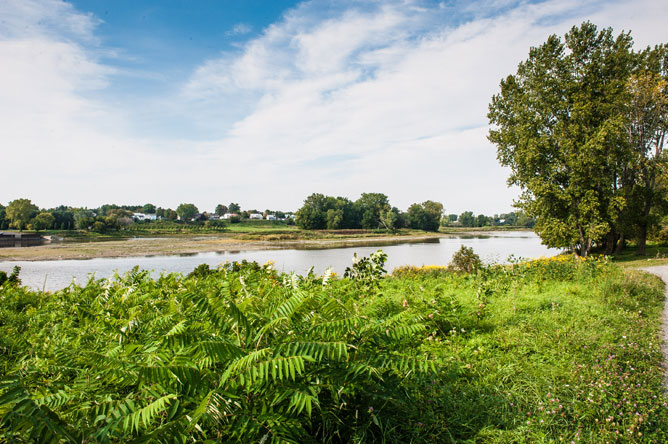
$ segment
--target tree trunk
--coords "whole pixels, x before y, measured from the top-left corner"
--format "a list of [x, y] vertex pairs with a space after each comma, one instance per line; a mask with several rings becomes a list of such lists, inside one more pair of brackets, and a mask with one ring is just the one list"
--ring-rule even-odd
[[613, 228], [608, 234], [606, 238], [605, 247], [605, 255], [609, 255], [613, 254], [614, 251], [619, 237]]
[[649, 221], [648, 219], [651, 208], [651, 195], [647, 195], [645, 199], [645, 206], [643, 212], [643, 216], [640, 221], [638, 225], [639, 228], [638, 233], [638, 241], [636, 255], [645, 255], [645, 251], [646, 243]]
[[621, 254], [624, 247], [625, 247], [626, 241], [624, 234], [621, 234], [621, 235], [618, 241], [615, 252], [615, 255], [617, 255]]
[[636, 255], [645, 255], [645, 253], [648, 224], [646, 220], [644, 220], [639, 224], [638, 237], [638, 242], [637, 246]]

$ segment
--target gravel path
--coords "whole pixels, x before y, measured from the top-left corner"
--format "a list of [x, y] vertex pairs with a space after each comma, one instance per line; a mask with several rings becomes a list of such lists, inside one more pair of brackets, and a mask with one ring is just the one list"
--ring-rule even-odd
[[[664, 363], [663, 365], [666, 376], [664, 382], [664, 386], [668, 391], [668, 302], [665, 302], [662, 318], [662, 340], [662, 349], [664, 357]], [[668, 301], [668, 265], [663, 266], [659, 266], [643, 268], [640, 269], [658, 276], [666, 283], [666, 287], [665, 294]]]

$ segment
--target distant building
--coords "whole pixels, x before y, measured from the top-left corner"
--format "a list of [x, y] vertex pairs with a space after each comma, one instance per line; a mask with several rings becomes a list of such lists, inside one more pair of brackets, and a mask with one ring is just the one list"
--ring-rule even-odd
[[259, 220], [263, 219], [263, 215], [259, 213], [251, 213], [249, 216], [250, 219], [255, 220]]
[[137, 221], [147, 221], [145, 220], [153, 221], [157, 220], [157, 218], [156, 214], [137, 213], [133, 213], [133, 219]]
[[225, 220], [229, 220], [232, 217], [237, 217], [240, 215], [236, 213], [226, 213], [226, 214], [221, 217], [221, 218]]
[[269, 220], [277, 220], [276, 216], [272, 215], [273, 214], [268, 214], [266, 219]]

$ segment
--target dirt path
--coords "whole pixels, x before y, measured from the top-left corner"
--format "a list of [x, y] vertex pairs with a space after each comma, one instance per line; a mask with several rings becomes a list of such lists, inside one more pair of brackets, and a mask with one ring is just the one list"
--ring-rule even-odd
[[664, 381], [664, 386], [668, 391], [668, 264], [663, 266], [658, 266], [642, 268], [640, 269], [658, 276], [666, 283], [666, 291], [665, 289], [666, 301], [662, 316], [662, 337], [663, 341], [662, 346], [662, 350], [664, 357], [663, 367], [666, 374], [666, 378]]

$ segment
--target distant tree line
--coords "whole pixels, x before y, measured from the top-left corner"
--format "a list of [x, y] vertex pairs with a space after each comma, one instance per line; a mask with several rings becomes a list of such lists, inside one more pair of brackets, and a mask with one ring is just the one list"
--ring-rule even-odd
[[522, 212], [513, 212], [500, 214], [496, 214], [492, 216], [487, 216], [483, 214], [474, 215], [472, 211], [465, 211], [459, 215], [453, 214], [449, 214], [443, 218], [442, 225], [447, 226], [476, 227], [495, 226], [505, 226], [531, 228], [536, 224], [535, 218], [529, 216]]
[[414, 228], [429, 231], [438, 231], [443, 213], [443, 206], [440, 202], [428, 201], [412, 204], [405, 213], [390, 204], [387, 195], [380, 193], [362, 193], [361, 197], [355, 201], [342, 197], [327, 196], [319, 193], [315, 193], [306, 198], [303, 205], [296, 213], [296, 224], [303, 229], [382, 229], [393, 230], [401, 228]]
[[82, 230], [103, 233], [121, 230], [134, 224], [150, 224], [151, 220], [141, 220], [135, 217], [135, 212], [147, 215], [155, 215], [156, 223], [163, 221], [192, 225], [200, 224], [209, 227], [221, 227], [225, 225], [221, 217], [229, 213], [233, 215], [228, 219], [230, 223], [239, 222], [249, 218], [252, 213], [262, 214], [265, 219], [270, 215], [279, 220], [287, 219], [287, 224], [294, 224], [289, 212], [266, 210], [242, 210], [239, 204], [234, 202], [227, 205], [219, 204], [213, 213], [201, 212], [193, 203], [182, 203], [175, 209], [158, 207], [150, 203], [142, 205], [127, 205], [105, 204], [97, 208], [86, 208], [61, 205], [57, 207], [40, 209], [28, 199], [22, 198], [9, 202], [7, 206], [0, 204], [0, 231], [14, 228], [20, 230], [28, 229], [37, 231], [46, 230]]

